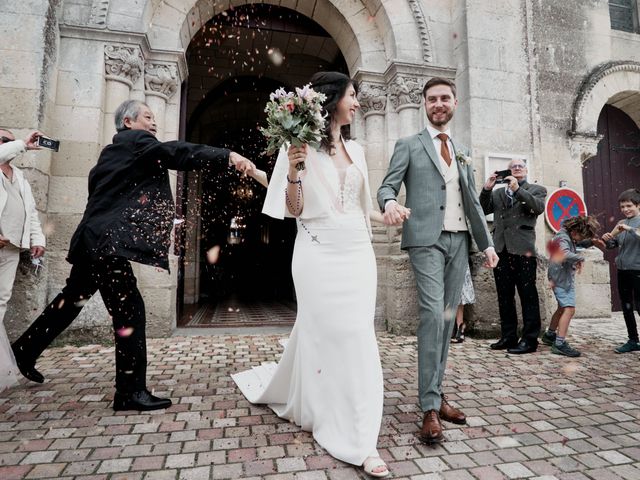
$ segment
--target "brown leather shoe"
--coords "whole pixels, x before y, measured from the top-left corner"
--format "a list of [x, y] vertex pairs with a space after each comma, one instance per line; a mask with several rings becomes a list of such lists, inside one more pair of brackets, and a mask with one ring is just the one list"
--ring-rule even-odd
[[427, 444], [441, 443], [444, 439], [443, 431], [438, 412], [434, 409], [424, 412], [423, 424], [419, 436], [420, 440]]
[[441, 406], [439, 411], [439, 415], [442, 420], [450, 422], [456, 424], [466, 424], [466, 417], [464, 413], [460, 410], [456, 408], [449, 404], [444, 393], [440, 396], [442, 397]]

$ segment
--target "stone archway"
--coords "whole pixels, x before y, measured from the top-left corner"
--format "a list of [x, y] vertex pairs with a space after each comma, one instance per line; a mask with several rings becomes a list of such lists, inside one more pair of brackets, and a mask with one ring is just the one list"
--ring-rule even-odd
[[[574, 104], [572, 119], [572, 129], [569, 133], [571, 152], [575, 164], [582, 165], [583, 190], [589, 213], [597, 216], [605, 231], [610, 231], [619, 219], [617, 204], [617, 197], [622, 190], [636, 186], [640, 174], [633, 160], [640, 156], [631, 152], [630, 144], [640, 142], [638, 126], [640, 126], [640, 62], [631, 62], [619, 61], [606, 63], [594, 69], [581, 85], [578, 96]], [[617, 252], [605, 252], [609, 273], [613, 310], [619, 310], [620, 306], [617, 297], [617, 289], [613, 259]]]
[[[256, 127], [265, 121], [264, 107], [271, 92], [282, 86], [289, 89], [307, 82], [311, 74], [318, 70], [336, 70], [348, 73], [345, 59], [332, 37], [313, 20], [291, 9], [258, 3], [245, 5], [217, 14], [197, 32], [187, 50], [187, 65], [190, 73], [186, 90], [186, 141], [228, 147], [250, 158], [270, 176], [275, 158], [262, 155], [266, 143]], [[293, 317], [295, 298], [290, 268], [295, 226], [292, 221], [274, 221], [260, 213], [266, 190], [251, 180], [242, 180], [235, 172], [205, 171], [185, 173], [184, 189], [178, 192], [178, 199], [186, 203], [186, 231], [181, 267], [184, 272], [184, 306], [181, 321], [191, 326], [245, 325], [261, 318], [264, 324], [277, 322], [271, 312], [289, 309]], [[215, 263], [208, 262], [206, 252], [213, 248], [219, 249]], [[236, 238], [230, 235], [233, 224], [242, 225]]]
[[311, 0], [303, 2], [270, 0], [260, 2], [235, 0], [213, 3], [209, 0], [189, 0], [176, 5], [163, 1], [153, 13], [148, 34], [151, 47], [160, 50], [186, 50], [191, 40], [199, 29], [210, 19], [225, 10], [247, 4], [260, 3], [280, 6], [293, 9], [315, 21], [331, 35], [344, 55], [351, 74], [360, 70], [383, 73], [391, 61], [403, 62], [417, 65], [431, 63], [435, 60], [430, 31], [421, 1], [393, 2], [393, 18], [386, 3], [373, 0], [345, 2], [338, 0]]
[[[420, 96], [425, 79], [435, 75], [455, 79], [455, 68], [436, 64], [436, 56], [431, 41], [431, 35], [423, 1], [415, 0], [385, 3], [374, 0], [312, 0], [301, 2], [268, 0], [263, 2], [190, 0], [178, 3], [161, 1], [154, 10], [150, 9], [147, 36], [151, 50], [157, 51], [185, 51], [191, 40], [207, 21], [222, 12], [256, 4], [289, 8], [305, 16], [322, 27], [334, 40], [345, 59], [348, 73], [360, 83], [362, 109], [352, 126], [358, 140], [365, 149], [372, 192], [376, 190], [386, 170], [390, 152], [396, 139], [405, 131], [418, 131], [424, 127], [424, 119], [420, 112], [421, 105]], [[379, 260], [378, 303], [376, 313], [376, 324], [380, 327], [402, 324], [405, 317], [412, 314], [405, 308], [396, 306], [407, 304], [405, 294], [397, 292], [395, 280], [386, 281], [388, 277], [406, 276], [408, 271], [400, 253], [396, 236], [389, 236], [385, 226], [374, 228], [374, 244]]]
[[640, 126], [640, 62], [628, 61], [617, 61], [603, 64], [592, 71], [581, 84], [572, 112], [572, 127], [569, 133], [571, 155], [583, 163], [597, 153], [598, 144], [602, 137], [598, 133], [598, 118], [603, 107], [607, 104], [611, 105], [625, 112], [636, 124]]

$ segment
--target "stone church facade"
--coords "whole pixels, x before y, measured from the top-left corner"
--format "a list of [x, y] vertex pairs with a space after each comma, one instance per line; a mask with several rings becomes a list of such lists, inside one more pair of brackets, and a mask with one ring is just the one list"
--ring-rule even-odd
[[[32, 185], [48, 238], [45, 272], [35, 275], [26, 264], [21, 267], [5, 322], [11, 337], [22, 331], [44, 305], [62, 286], [70, 267], [65, 260], [69, 239], [80, 219], [86, 202], [88, 173], [114, 133], [114, 111], [122, 101], [131, 98], [145, 101], [157, 115], [160, 140], [221, 141], [215, 132], [260, 114], [269, 85], [301, 85], [318, 69], [341, 67], [359, 82], [361, 110], [351, 130], [365, 149], [373, 192], [381, 182], [397, 139], [421, 130], [426, 125], [420, 90], [428, 77], [443, 76], [457, 81], [459, 105], [453, 131], [458, 142], [469, 146], [479, 188], [492, 168], [515, 157], [527, 159], [531, 180], [554, 191], [561, 183], [585, 194], [584, 166], [599, 153], [598, 146], [603, 136], [598, 121], [605, 105], [621, 111], [637, 127], [640, 123], [640, 41], [636, 1], [628, 1], [629, 10], [614, 9], [607, 0], [541, 0], [274, 0], [262, 2], [239, 0], [0, 0], [2, 14], [0, 89], [1, 123], [20, 138], [35, 128], [61, 141], [60, 152], [39, 151], [26, 154], [17, 164], [24, 168]], [[172, 248], [171, 274], [136, 264], [135, 269], [146, 302], [149, 335], [167, 336], [176, 328], [178, 305], [196, 303], [200, 298], [201, 252], [197, 198], [205, 182], [199, 175], [172, 174], [180, 213], [189, 227], [182, 234], [191, 248]], [[377, 325], [393, 332], [410, 333], [415, 327], [417, 306], [408, 259], [399, 249], [400, 229], [378, 226], [373, 233], [379, 276]], [[578, 310], [581, 317], [610, 315], [609, 269], [600, 252], [587, 252], [590, 261], [579, 281]], [[496, 330], [498, 319], [492, 274], [474, 267], [478, 301], [471, 312], [480, 331]], [[109, 335], [109, 320], [100, 299], [91, 300], [74, 326], [95, 336]], [[545, 281], [545, 244], [552, 232], [541, 217], [537, 227], [541, 302], [545, 319], [555, 307]], [[633, 170], [639, 137], [625, 143]], [[281, 20], [293, 12], [298, 22]], [[616, 188], [603, 179], [602, 190]], [[255, 86], [242, 91], [243, 81]], [[231, 25], [229, 17], [245, 23]], [[235, 27], [242, 35], [228, 34]]]

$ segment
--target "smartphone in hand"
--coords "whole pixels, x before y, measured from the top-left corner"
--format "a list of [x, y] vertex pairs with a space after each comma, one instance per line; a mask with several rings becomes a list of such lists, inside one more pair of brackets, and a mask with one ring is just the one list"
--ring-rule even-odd
[[56, 140], [40, 135], [37, 140], [37, 144], [38, 146], [52, 150], [56, 152], [59, 151], [59, 147], [60, 143], [58, 140]]

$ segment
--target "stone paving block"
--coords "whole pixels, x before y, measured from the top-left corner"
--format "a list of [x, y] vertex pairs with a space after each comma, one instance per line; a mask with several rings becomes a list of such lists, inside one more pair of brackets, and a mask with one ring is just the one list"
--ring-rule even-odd
[[193, 468], [181, 469], [179, 475], [179, 480], [211, 480], [211, 467], [197, 467]]
[[418, 466], [422, 472], [441, 472], [449, 469], [449, 467], [444, 461], [439, 458], [435, 457], [436, 458], [416, 459], [415, 462]]
[[28, 464], [51, 463], [57, 457], [59, 452], [56, 449], [51, 451], [47, 451], [31, 452], [19, 463], [24, 464]]
[[62, 473], [63, 476], [67, 476], [88, 475], [94, 473], [97, 469], [99, 462], [97, 461], [81, 461], [79, 462], [75, 462], [68, 464]]
[[[175, 480], [177, 474], [177, 470], [160, 470], [156, 471], [146, 472], [143, 478], [145, 480]], [[225, 478], [231, 478], [230, 476]]]
[[44, 465], [43, 464], [35, 465], [24, 478], [29, 479], [40, 479], [45, 478], [58, 477], [63, 470], [66, 466], [66, 464], [58, 463], [52, 463]]
[[132, 459], [115, 459], [111, 460], [104, 460], [100, 465], [98, 469], [97, 473], [111, 473], [124, 472], [128, 471], [132, 463]]

